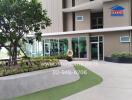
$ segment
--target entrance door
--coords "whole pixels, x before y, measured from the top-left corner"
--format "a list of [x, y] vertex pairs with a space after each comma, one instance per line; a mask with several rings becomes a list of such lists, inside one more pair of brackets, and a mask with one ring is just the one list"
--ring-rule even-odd
[[44, 43], [44, 52], [45, 56], [49, 56], [50, 54], [50, 43]]
[[99, 60], [103, 60], [104, 59], [103, 55], [104, 57], [103, 52], [104, 52], [103, 49], [103, 43], [101, 41], [99, 44]]
[[98, 60], [98, 43], [91, 43], [91, 58], [94, 60]]
[[103, 36], [93, 36], [90, 38], [91, 44], [91, 59], [94, 60], [103, 60], [104, 57], [103, 52], [104, 52], [103, 49]]

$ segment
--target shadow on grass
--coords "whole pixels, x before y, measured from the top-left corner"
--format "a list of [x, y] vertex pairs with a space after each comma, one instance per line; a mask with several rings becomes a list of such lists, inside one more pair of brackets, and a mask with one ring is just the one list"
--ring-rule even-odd
[[31, 94], [24, 96], [18, 97], [12, 100], [59, 100], [63, 98], [74, 94], [80, 92], [96, 85], [102, 82], [102, 78], [96, 74], [87, 69], [83, 66], [79, 65], [75, 65], [75, 69], [78, 71], [82, 70], [81, 71], [81, 72], [84, 71], [85, 71], [85, 73], [87, 72], [87, 74], [82, 74], [80, 73], [79, 72], [80, 78], [78, 81], [68, 84], [60, 86], [45, 90], [41, 91]]

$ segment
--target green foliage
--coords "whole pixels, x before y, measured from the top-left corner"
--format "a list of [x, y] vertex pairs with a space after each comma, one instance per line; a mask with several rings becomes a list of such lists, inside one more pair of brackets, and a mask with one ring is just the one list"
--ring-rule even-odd
[[120, 58], [132, 58], [132, 53], [127, 53], [123, 52], [121, 53], [113, 53], [111, 57]]
[[30, 59], [67, 59], [67, 55], [65, 54], [59, 54], [57, 55], [50, 56], [46, 56], [34, 57]]
[[3, 38], [6, 36], [9, 38], [8, 32], [9, 33], [11, 33], [10, 36], [11, 34], [10, 38], [17, 39], [15, 38], [19, 37], [19, 34], [22, 35], [26, 33], [27, 33], [28, 35], [29, 31], [31, 31], [35, 32], [35, 36], [37, 37], [42, 35], [41, 34], [40, 29], [43, 28], [43, 29], [50, 25], [51, 23], [50, 19], [47, 17], [47, 13], [46, 10], [42, 10], [42, 8], [41, 3], [35, 2], [33, 2], [37, 0], [28, 1], [30, 0], [1, 0], [0, 3], [0, 23], [2, 31], [0, 36]]
[[67, 57], [67, 55], [65, 54], [61, 54], [60, 52], [60, 54], [52, 56], [50, 57], [53, 57], [57, 59], [66, 59]]
[[59, 60], [55, 59], [48, 59], [36, 58], [32, 58], [29, 62], [29, 60], [23, 58], [23, 60], [22, 58], [19, 62], [18, 60], [18, 65], [20, 66], [14, 67], [11, 66], [11, 67], [6, 66], [6, 62], [3, 62], [3, 64], [0, 64], [0, 78], [2, 76], [6, 76], [16, 74], [22, 73], [35, 71], [40, 70], [47, 69], [48, 68], [52, 68], [60, 66], [60, 64]]
[[68, 57], [68, 55], [63, 53], [60, 53], [60, 54], [52, 56], [46, 56], [43, 58], [48, 59], [61, 59], [65, 60], [72, 61], [72, 57]]
[[42, 9], [42, 7], [41, 3], [37, 2], [37, 0], [0, 0], [0, 31], [1, 29], [0, 36], [0, 47], [4, 47], [9, 51], [12, 58], [15, 58], [17, 54], [17, 52], [15, 52], [17, 47], [19, 47], [19, 45], [20, 41], [27, 42], [27, 41], [24, 36], [30, 32], [34, 33], [36, 40], [39, 41], [41, 40], [41, 33], [42, 35], [41, 29], [44, 29], [51, 24], [51, 20], [49, 19], [47, 15], [47, 11]]

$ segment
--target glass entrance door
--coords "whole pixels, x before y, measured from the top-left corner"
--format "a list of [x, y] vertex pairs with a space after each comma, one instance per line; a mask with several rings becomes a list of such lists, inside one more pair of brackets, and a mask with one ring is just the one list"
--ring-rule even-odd
[[103, 55], [104, 57], [103, 52], [104, 52], [103, 49], [103, 43], [101, 43], [103, 42], [99, 43], [99, 60], [103, 60]]
[[98, 60], [98, 43], [91, 43], [91, 58], [94, 60]]
[[103, 60], [104, 58], [104, 56], [103, 51], [104, 53], [103, 44], [103, 36], [92, 36], [91, 38], [90, 36], [91, 48], [91, 59], [96, 60]]
[[87, 48], [86, 41], [86, 37], [75, 37], [77, 38], [72, 38], [72, 43], [73, 57], [76, 58], [87, 58]]

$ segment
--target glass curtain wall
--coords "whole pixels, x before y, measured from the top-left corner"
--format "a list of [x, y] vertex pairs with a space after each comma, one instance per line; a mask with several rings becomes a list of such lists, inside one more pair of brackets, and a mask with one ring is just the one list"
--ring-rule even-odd
[[51, 39], [50, 42], [50, 55], [53, 56], [53, 55], [57, 55], [59, 51], [58, 52], [59, 48], [59, 45], [58, 40], [54, 39]]
[[31, 57], [35, 57], [42, 56], [42, 42], [39, 42], [35, 40], [33, 40], [33, 44], [30, 44], [26, 43], [26, 54]]
[[78, 37], [76, 38], [72, 38], [72, 43], [73, 57], [76, 58], [87, 58], [87, 50], [86, 41], [86, 37]]
[[79, 43], [78, 38], [72, 38], [72, 44], [73, 56], [74, 57], [76, 58], [79, 57]]
[[44, 53], [43, 51], [43, 56], [49, 56], [50, 54], [50, 40], [49, 39], [45, 39], [43, 42], [43, 49]]
[[86, 38], [84, 37], [80, 37], [79, 40], [79, 47], [80, 51], [79, 49], [80, 53], [79, 51], [80, 57], [81, 58], [87, 58], [87, 50], [86, 46], [87, 48], [86, 43]]
[[68, 40], [66, 39], [60, 39], [59, 42], [59, 47], [60, 51], [59, 52], [63, 54], [66, 54], [68, 50]]
[[[44, 39], [43, 42], [38, 42], [34, 40], [34, 41], [33, 45], [29, 44], [26, 45], [26, 52], [29, 56], [33, 57], [42, 56], [53, 56], [59, 54], [66, 54], [68, 50], [68, 39]], [[73, 55], [74, 53], [73, 57], [76, 58], [87, 58], [87, 50], [86, 41], [86, 37], [78, 37], [76, 38], [72, 38], [72, 45]]]
[[68, 40], [66, 39], [45, 39], [43, 43], [44, 44], [43, 47], [43, 55], [46, 56], [52, 56], [60, 54], [66, 54], [68, 49]]

